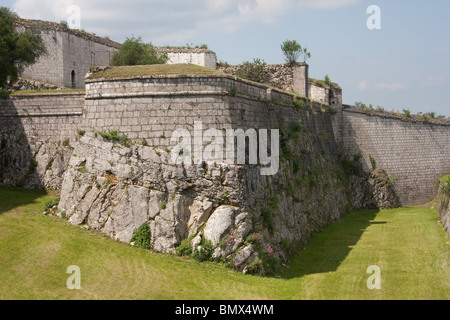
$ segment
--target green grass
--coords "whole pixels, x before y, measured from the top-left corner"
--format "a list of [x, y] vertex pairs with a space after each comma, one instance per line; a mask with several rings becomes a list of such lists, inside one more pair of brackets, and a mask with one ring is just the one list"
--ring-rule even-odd
[[27, 95], [40, 94], [46, 95], [44, 94], [55, 94], [80, 93], [85, 93], [85, 90], [79, 89], [64, 89], [60, 90], [20, 90], [12, 92], [9, 96]]
[[119, 66], [109, 67], [102, 71], [95, 72], [89, 75], [87, 79], [109, 78], [126, 77], [157, 76], [158, 75], [204, 75], [225, 74], [217, 70], [190, 64], [174, 64], [170, 65], [164, 64], [158, 64], [156, 65], [130, 66]]
[[[244, 275], [230, 270], [219, 264], [208, 262], [204, 263], [169, 255], [158, 254], [117, 242], [93, 231], [85, 231], [61, 219], [41, 214], [49, 200], [55, 199], [46, 194], [17, 189], [0, 188], [0, 299], [162, 299], [179, 300], [218, 299], [231, 300], [278, 299], [449, 299], [449, 241], [442, 227], [437, 223], [438, 215], [433, 209], [419, 207], [377, 211], [364, 210], [349, 214], [343, 221], [333, 224], [318, 235], [292, 262], [288, 271], [279, 278], [264, 278]], [[365, 286], [369, 275], [365, 272], [370, 265], [378, 265], [381, 269], [381, 290], [370, 290]], [[65, 284], [69, 276], [66, 271], [70, 265], [78, 265], [81, 270], [81, 290], [68, 290]]]

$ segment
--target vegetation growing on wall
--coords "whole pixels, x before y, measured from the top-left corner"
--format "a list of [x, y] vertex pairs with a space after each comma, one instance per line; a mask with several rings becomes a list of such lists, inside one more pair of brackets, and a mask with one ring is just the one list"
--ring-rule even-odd
[[4, 87], [8, 80], [15, 82], [25, 66], [34, 64], [39, 58], [42, 55], [46, 53], [46, 48], [40, 35], [32, 31], [28, 30], [20, 33], [13, 30], [13, 25], [14, 21], [19, 18], [16, 14], [11, 12], [8, 8], [2, 7], [0, 9], [0, 87]]
[[264, 60], [258, 59], [253, 59], [253, 62], [246, 61], [241, 65], [239, 67], [237, 71], [236, 72], [236, 76], [249, 80], [257, 82], [263, 82], [266, 76], [266, 72], [265, 68], [266, 64]]
[[307, 62], [306, 61], [311, 58], [311, 54], [308, 50], [307, 48], [302, 48], [302, 46], [295, 40], [287, 40], [281, 45], [281, 49], [285, 57], [287, 63], [293, 65], [297, 62], [299, 58], [303, 58], [303, 62]]
[[379, 106], [375, 107], [371, 104], [367, 105], [362, 102], [355, 102], [355, 107], [369, 115], [373, 115], [388, 116], [393, 117], [404, 120], [409, 120], [419, 122], [435, 124], [439, 124], [450, 125], [450, 117], [446, 117], [445, 115], [438, 115], [434, 112], [430, 112], [424, 113], [420, 112], [416, 114], [412, 114], [412, 113], [409, 109], [405, 109], [401, 112], [392, 110], [388, 111], [385, 107]]
[[138, 38], [133, 37], [127, 38], [125, 42], [121, 45], [119, 50], [114, 53], [111, 59], [110, 66], [124, 66], [143, 65], [164, 64], [168, 61], [167, 53], [163, 52], [159, 52], [155, 50], [154, 46], [150, 43], [144, 43], [141, 37]]

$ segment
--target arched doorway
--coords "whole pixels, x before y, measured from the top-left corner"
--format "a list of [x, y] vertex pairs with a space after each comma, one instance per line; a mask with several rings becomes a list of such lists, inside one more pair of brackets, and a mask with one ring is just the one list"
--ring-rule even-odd
[[74, 70], [72, 70], [71, 75], [71, 84], [72, 88], [75, 88], [76, 86], [76, 75]]

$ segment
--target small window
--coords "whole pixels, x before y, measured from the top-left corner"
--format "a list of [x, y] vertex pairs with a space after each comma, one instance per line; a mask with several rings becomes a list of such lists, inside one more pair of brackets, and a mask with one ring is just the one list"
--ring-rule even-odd
[[75, 88], [76, 86], [76, 77], [75, 72], [76, 71], [72, 70], [71, 75], [71, 82], [72, 88]]

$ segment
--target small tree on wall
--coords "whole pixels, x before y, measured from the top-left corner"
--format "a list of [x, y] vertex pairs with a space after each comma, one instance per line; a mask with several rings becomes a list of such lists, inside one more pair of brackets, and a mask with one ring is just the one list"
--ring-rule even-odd
[[295, 40], [286, 40], [281, 46], [282, 51], [285, 56], [286, 60], [286, 62], [292, 65], [293, 65], [297, 62], [299, 58], [303, 58], [303, 62], [306, 62], [311, 56], [310, 52], [308, 52], [307, 48], [302, 48], [300, 44]]
[[167, 62], [168, 58], [166, 53], [158, 53], [154, 47], [151, 43], [144, 43], [141, 38], [142, 37], [137, 38], [131, 37], [126, 40], [121, 46], [118, 51], [114, 53], [111, 59], [110, 66], [120, 66], [141, 65], [164, 64]]

